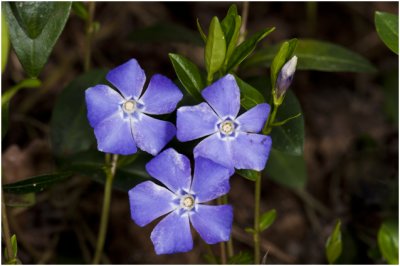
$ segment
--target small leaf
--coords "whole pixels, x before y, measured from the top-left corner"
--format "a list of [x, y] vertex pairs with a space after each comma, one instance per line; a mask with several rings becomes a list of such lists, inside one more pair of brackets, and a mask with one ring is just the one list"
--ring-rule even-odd
[[341, 228], [340, 230], [341, 225], [341, 221], [339, 220], [338, 220], [334, 229], [332, 233], [328, 238], [325, 245], [325, 250], [327, 259], [330, 264], [332, 264], [338, 259], [342, 252], [342, 241]]
[[240, 98], [241, 104], [246, 110], [250, 109], [258, 104], [266, 102], [265, 101], [265, 99], [261, 93], [255, 88], [249, 84], [242, 80], [237, 76], [235, 74], [235, 78], [239, 87], [240, 91], [241, 99]]
[[[366, 59], [358, 54], [351, 51], [341, 46], [327, 42], [309, 39], [299, 39], [294, 53], [298, 58], [298, 63], [296, 67], [297, 70], [312, 70], [332, 72], [371, 72], [376, 71], [375, 67]], [[247, 61], [242, 64], [242, 67], [247, 68], [258, 66], [262, 66], [266, 67], [270, 66], [275, 55], [279, 48], [279, 45], [274, 45], [262, 49], [251, 56]]]
[[1, 24], [2, 29], [1, 34], [2, 35], [1, 40], [1, 72], [4, 72], [6, 66], [9, 53], [9, 48], [10, 44], [8, 28], [5, 17], [3, 9], [2, 8], [1, 14], [2, 26]]
[[246, 169], [239, 169], [241, 170], [236, 170], [236, 173], [245, 178], [251, 181], [255, 181], [254, 182], [259, 178], [260, 178], [260, 173], [258, 171]]
[[227, 49], [225, 59], [225, 64], [227, 64], [229, 59], [236, 47], [240, 31], [241, 23], [241, 17], [237, 15], [239, 14], [237, 12], [237, 8], [235, 4], [234, 4], [230, 6], [230, 7], [225, 18], [221, 21], [221, 26], [225, 36], [227, 47]]
[[227, 73], [231, 71], [235, 68], [251, 54], [254, 50], [257, 44], [268, 35], [273, 31], [275, 30], [274, 26], [273, 28], [268, 28], [260, 31], [256, 33], [248, 39], [246, 40], [237, 47], [233, 53], [228, 63], [227, 69]]
[[237, 254], [228, 259], [228, 264], [245, 264], [249, 265], [253, 263], [254, 261], [252, 254], [248, 252], [242, 251], [241, 251]]
[[28, 193], [26, 194], [6, 194], [4, 200], [5, 200], [5, 204], [10, 207], [28, 207], [33, 206], [36, 202], [36, 197], [35, 193]]
[[189, 94], [199, 101], [203, 101], [200, 91], [205, 87], [204, 82], [201, 74], [197, 66], [188, 59], [180, 55], [170, 53], [169, 56], [175, 71], [180, 81]]
[[37, 77], [45, 64], [55, 44], [63, 29], [68, 18], [71, 6], [71, 2], [9, 2], [5, 3], [6, 16], [8, 23], [11, 43], [24, 69], [30, 77]]
[[18, 257], [17, 256], [18, 249], [17, 242], [17, 238], [15, 234], [14, 233], [11, 237], [11, 244], [14, 258]]
[[196, 21], [198, 31], [199, 31], [201, 37], [204, 42], [205, 44], [207, 40], [207, 37], [204, 32], [201, 26], [198, 17]]
[[297, 39], [293, 39], [289, 41], [286, 41], [281, 45], [279, 50], [277, 54], [275, 56], [272, 62], [271, 67], [271, 88], [275, 88], [277, 78], [278, 78], [279, 73], [286, 62], [293, 56], [297, 43]]
[[398, 41], [399, 37], [398, 32], [398, 15], [388, 13], [384, 12], [376, 11], [375, 14], [375, 24], [376, 30], [381, 40], [385, 43], [387, 47], [395, 53], [398, 54], [398, 48], [399, 44]]
[[307, 179], [307, 174], [305, 161], [303, 155], [294, 155], [288, 154], [272, 148], [269, 157], [266, 167], [263, 172], [267, 177], [276, 182], [282, 185], [286, 186], [290, 188], [301, 188], [305, 186]]
[[2, 95], [2, 105], [10, 101], [13, 96], [21, 89], [26, 88], [37, 88], [41, 86], [42, 85], [41, 81], [35, 78], [31, 78], [23, 80], [16, 85], [9, 89], [5, 91]]
[[223, 32], [219, 21], [217, 17], [213, 17], [210, 24], [205, 50], [205, 63], [208, 75], [207, 81], [210, 83], [212, 82], [213, 76], [221, 67], [224, 61], [226, 52], [226, 44], [225, 37]]
[[82, 19], [85, 21], [87, 21], [89, 17], [89, 13], [84, 3], [82, 2], [73, 2], [72, 4], [72, 8], [73, 12], [77, 15]]
[[59, 173], [55, 173], [32, 177], [24, 180], [9, 184], [3, 184], [3, 191], [7, 193], [23, 194], [27, 193], [43, 191], [46, 188], [58, 182], [59, 182], [72, 175], [70, 172], [63, 172]]
[[260, 222], [259, 226], [260, 232], [261, 232], [267, 229], [272, 225], [276, 218], [276, 211], [277, 210], [273, 209], [269, 211], [264, 213], [260, 218]]
[[377, 239], [380, 251], [382, 255], [389, 264], [393, 264], [398, 265], [399, 248], [398, 243], [398, 222], [390, 220], [383, 222], [379, 230]]

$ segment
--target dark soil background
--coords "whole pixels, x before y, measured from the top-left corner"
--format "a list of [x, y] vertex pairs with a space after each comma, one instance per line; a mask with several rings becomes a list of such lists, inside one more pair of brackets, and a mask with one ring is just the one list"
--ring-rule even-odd
[[[250, 34], [262, 28], [275, 26], [276, 30], [259, 46], [273, 44], [289, 38], [313, 38], [339, 44], [362, 55], [373, 63], [378, 71], [371, 74], [298, 71], [291, 88], [299, 98], [304, 112], [306, 137], [305, 154], [309, 177], [305, 192], [292, 190], [264, 178], [261, 207], [263, 211], [275, 208], [278, 214], [276, 222], [262, 234], [263, 254], [268, 251], [267, 264], [280, 263], [325, 264], [324, 244], [339, 217], [342, 222], [344, 249], [340, 262], [354, 264], [384, 263], [376, 246], [376, 234], [384, 218], [398, 217], [398, 127], [397, 116], [391, 117], [387, 109], [388, 86], [398, 86], [398, 56], [391, 52], [378, 38], [374, 25], [375, 10], [398, 13], [398, 2], [341, 3], [250, 3], [247, 28]], [[27, 208], [9, 208], [11, 231], [17, 234], [19, 246], [19, 257], [24, 264], [37, 263], [88, 263], [93, 253], [98, 228], [102, 202], [103, 185], [81, 176], [76, 176], [37, 195], [35, 206]], [[83, 71], [85, 23], [73, 12], [40, 77], [44, 84], [38, 89], [20, 91], [11, 102], [9, 131], [2, 143], [3, 182], [10, 182], [52, 171], [56, 168], [49, 139], [51, 113], [56, 99], [64, 87]], [[156, 71], [176, 79], [168, 55], [170, 51], [188, 56], [198, 64], [203, 65], [203, 49], [192, 44], [169, 42], [133, 41], [135, 31], [158, 23], [172, 22], [196, 31], [196, 17], [206, 29], [213, 15], [223, 17], [231, 4], [227, 2], [185, 2], [111, 3], [96, 3], [95, 19], [101, 24], [93, 42], [92, 67], [112, 68], [133, 57], [137, 58], [149, 78]], [[127, 193], [115, 190], [113, 194], [108, 232], [103, 263], [128, 264], [161, 264], [206, 263], [207, 250], [203, 241], [194, 233], [195, 248], [189, 253], [164, 256], [155, 256], [149, 235], [156, 222], [143, 228], [136, 226], [130, 217]], [[235, 251], [252, 251], [252, 238], [242, 230], [253, 223], [253, 183], [234, 175], [231, 182], [230, 201], [235, 211], [233, 236]], [[14, 52], [11, 52], [6, 70], [2, 77], [3, 92], [26, 76]], [[256, 68], [256, 74], [269, 75], [269, 69]], [[315, 17], [310, 11], [315, 4]], [[218, 244], [212, 249], [218, 254]], [[242, 4], [237, 2], [240, 13]]]

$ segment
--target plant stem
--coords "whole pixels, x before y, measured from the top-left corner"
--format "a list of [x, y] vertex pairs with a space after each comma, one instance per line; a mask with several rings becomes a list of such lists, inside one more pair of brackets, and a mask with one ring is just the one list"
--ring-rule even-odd
[[115, 174], [118, 157], [119, 156], [115, 154], [111, 156], [112, 160], [110, 164], [106, 154], [106, 182], [105, 186], [102, 213], [101, 217], [99, 234], [98, 236], [96, 250], [95, 255], [93, 260], [93, 264], [99, 264], [102, 255], [105, 239], [107, 229], [109, 214], [112, 190], [112, 185]]
[[245, 1], [243, 2], [242, 13], [242, 24], [240, 30], [238, 41], [238, 45], [239, 45], [244, 41], [246, 34], [247, 21], [248, 17], [249, 9], [249, 1]]
[[[227, 248], [228, 258], [230, 258], [234, 256], [234, 251], [232, 235], [231, 235], [227, 243]], [[222, 195], [222, 200], [223, 204], [228, 204], [228, 196], [227, 194], [223, 196]]]
[[259, 173], [258, 171], [259, 175], [255, 182], [255, 200], [254, 205], [255, 203], [254, 214], [254, 260], [255, 264], [259, 264], [260, 262], [260, 234], [259, 230], [260, 218], [260, 210], [261, 190], [261, 182], [262, 176], [260, 172]]
[[84, 71], [86, 72], [90, 69], [91, 47], [92, 40], [94, 31], [93, 22], [94, 15], [95, 9], [95, 2], [91, 0], [88, 4], [89, 17], [88, 17], [86, 25], [86, 36], [85, 47], [84, 66]]
[[4, 199], [4, 195], [2, 193], [2, 219], [3, 233], [3, 237], [6, 245], [7, 257], [8, 257], [7, 260], [10, 260], [14, 258], [13, 253], [11, 241], [11, 237], [9, 225], [7, 216], [7, 212]]
[[264, 135], [268, 135], [271, 131], [272, 130], [272, 126], [276, 118], [277, 111], [279, 106], [275, 105], [273, 107], [273, 110], [271, 114], [268, 118], [268, 120], [263, 129], [262, 132]]
[[[224, 242], [220, 242], [220, 250], [221, 264], [227, 264], [226, 247], [226, 243]], [[223, 203], [223, 197], [221, 197], [217, 199], [217, 201], [218, 205], [222, 205]]]

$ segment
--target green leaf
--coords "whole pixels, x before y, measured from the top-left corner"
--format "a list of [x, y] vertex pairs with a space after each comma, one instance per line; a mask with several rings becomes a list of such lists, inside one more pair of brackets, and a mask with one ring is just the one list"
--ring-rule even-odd
[[237, 8], [235, 4], [234, 4], [230, 6], [230, 7], [225, 18], [221, 21], [221, 26], [225, 36], [227, 47], [227, 49], [225, 59], [225, 64], [227, 64], [232, 54], [236, 47], [240, 31], [241, 25], [241, 17], [237, 15], [239, 14], [237, 12]]
[[[327, 42], [309, 39], [299, 39], [294, 53], [298, 58], [298, 63], [296, 69], [301, 70], [312, 70], [332, 72], [371, 72], [376, 71], [375, 67], [366, 59], [358, 54], [338, 45]], [[262, 49], [251, 56], [242, 66], [245, 68], [260, 66], [266, 67], [270, 66], [275, 54], [279, 50], [279, 45], [274, 45]]]
[[254, 50], [257, 44], [268, 35], [273, 31], [275, 30], [274, 26], [273, 28], [268, 28], [260, 31], [256, 33], [248, 39], [246, 40], [237, 47], [229, 60], [227, 68], [227, 72], [231, 71], [235, 68], [251, 54]]
[[384, 12], [376, 11], [375, 14], [375, 24], [376, 30], [381, 40], [385, 43], [387, 47], [395, 53], [398, 54], [398, 48], [399, 44], [398, 41], [399, 37], [398, 32], [398, 15], [388, 13]]
[[141, 43], [157, 42], [164, 43], [168, 42], [185, 43], [189, 43], [194, 44], [199, 46], [203, 45], [203, 42], [196, 32], [180, 25], [168, 22], [161, 22], [163, 23], [158, 23], [145, 28], [137, 29], [132, 32], [129, 36], [129, 39], [136, 42]]
[[9, 47], [10, 43], [9, 38], [9, 33], [8, 28], [5, 17], [3, 9], [2, 10], [1, 12], [2, 18], [1, 17], [2, 22], [2, 26], [1, 36], [2, 34], [1, 41], [1, 71], [2, 73], [5, 69], [7, 62], [9, 51]]
[[213, 17], [210, 24], [208, 37], [207, 38], [205, 49], [205, 63], [208, 75], [207, 81], [210, 83], [212, 82], [213, 76], [222, 66], [225, 58], [226, 50], [226, 44], [225, 37], [223, 32], [219, 21], [217, 17]]
[[241, 104], [244, 108], [248, 110], [257, 105], [258, 104], [263, 103], [265, 102], [265, 98], [263, 96], [258, 90], [235, 75], [235, 78], [239, 87], [241, 96]]
[[272, 62], [271, 67], [270, 76], [271, 74], [271, 88], [275, 88], [277, 78], [278, 78], [279, 73], [286, 62], [293, 56], [297, 43], [297, 39], [291, 39], [293, 40], [283, 42], [283, 43], [280, 47], [278, 52], [275, 56]]
[[252, 254], [248, 252], [242, 251], [240, 251], [240, 252], [236, 254], [230, 258], [228, 259], [228, 263], [226, 264], [246, 264], [248, 265], [253, 263], [254, 261]]
[[10, 207], [28, 207], [33, 206], [36, 202], [36, 194], [34, 193], [29, 193], [25, 194], [6, 194], [4, 198], [5, 204]]
[[77, 15], [82, 19], [85, 21], [87, 21], [89, 17], [89, 13], [84, 3], [82, 2], [73, 2], [72, 4], [72, 8], [73, 12]]
[[11, 237], [11, 244], [14, 258], [18, 257], [17, 256], [18, 249], [17, 244], [17, 238], [15, 234], [14, 233]]
[[260, 222], [259, 226], [260, 232], [261, 232], [267, 229], [272, 225], [276, 218], [276, 211], [277, 210], [273, 209], [269, 211], [262, 214], [262, 215], [260, 218]]
[[249, 233], [254, 234], [255, 232], [254, 228], [248, 227], [246, 227], [245, 230], [245, 232]]
[[334, 229], [332, 233], [328, 238], [325, 245], [325, 251], [327, 259], [330, 264], [333, 264], [338, 259], [342, 252], [342, 238], [340, 226], [341, 228], [341, 222], [342, 221], [338, 220]]
[[260, 173], [258, 171], [246, 169], [239, 169], [241, 170], [236, 170], [236, 173], [245, 178], [251, 181], [255, 181], [254, 182], [259, 178], [260, 178]]
[[379, 247], [381, 253], [385, 259], [389, 264], [394, 264], [398, 265], [399, 248], [398, 243], [398, 222], [391, 220], [383, 222], [379, 230], [377, 239]]
[[61, 93], [56, 101], [51, 120], [51, 138], [53, 153], [58, 157], [62, 157], [71, 156], [79, 152], [87, 150], [96, 143], [94, 136], [93, 129], [91, 128], [87, 119], [87, 115], [85, 99], [85, 90], [90, 87], [98, 84], [105, 83], [106, 70], [92, 70], [74, 79]]
[[6, 14], [9, 28], [11, 42], [16, 53], [24, 69], [30, 77], [34, 77], [38, 76], [46, 62], [55, 44], [63, 29], [68, 18], [71, 6], [71, 2], [63, 2], [9, 2], [5, 3]]
[[197, 66], [188, 59], [181, 55], [169, 53], [169, 57], [171, 61], [178, 78], [184, 87], [188, 92], [192, 96], [199, 101], [203, 101], [200, 91], [205, 87], [204, 83], [203, 78]]
[[9, 193], [22, 194], [42, 191], [48, 187], [58, 182], [59, 182], [72, 175], [70, 172], [62, 172], [60, 173], [56, 173], [37, 176], [20, 181], [14, 183], [8, 184], [3, 184], [3, 190], [5, 193]]
[[197, 27], [197, 28], [204, 43], [206, 43], [207, 39], [207, 37], [204, 32], [201, 26], [198, 17], [196, 21]]
[[305, 161], [303, 155], [293, 155], [286, 153], [280, 151], [273, 148], [272, 147], [266, 167], [263, 172], [267, 177], [276, 182], [282, 185], [286, 186], [290, 188], [301, 188], [305, 186], [307, 179], [307, 174]]
[[37, 88], [41, 86], [42, 85], [41, 81], [35, 78], [31, 78], [23, 80], [11, 88], [5, 91], [2, 95], [2, 105], [9, 102], [14, 95], [21, 89], [26, 88]]

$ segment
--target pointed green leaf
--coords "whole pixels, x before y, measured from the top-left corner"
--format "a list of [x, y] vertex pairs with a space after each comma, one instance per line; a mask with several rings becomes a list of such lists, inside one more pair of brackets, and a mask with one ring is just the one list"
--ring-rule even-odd
[[[327, 42], [309, 39], [299, 39], [294, 53], [298, 58], [298, 63], [296, 69], [301, 70], [312, 70], [332, 72], [371, 72], [376, 71], [375, 67], [366, 59], [360, 55], [341, 46]], [[278, 45], [266, 47], [255, 53], [246, 61], [241, 65], [245, 68], [260, 66], [266, 67], [270, 66], [273, 59], [280, 46]]]
[[9, 45], [10, 45], [8, 28], [5, 17], [4, 12], [2, 7], [1, 16], [2, 23], [1, 28], [2, 26], [1, 37], [1, 72], [4, 72], [6, 66], [9, 53]]
[[398, 265], [399, 248], [398, 241], [398, 222], [390, 220], [383, 222], [379, 230], [377, 239], [380, 251], [382, 255], [389, 264], [393, 264]]
[[219, 21], [217, 17], [213, 17], [213, 18], [210, 24], [205, 50], [205, 63], [208, 75], [208, 82], [212, 82], [213, 75], [220, 69], [224, 61], [226, 52], [226, 44], [225, 37], [223, 32]]
[[223, 31], [225, 36], [227, 47], [227, 49], [225, 59], [225, 64], [227, 64], [232, 54], [236, 47], [240, 31], [241, 25], [241, 17], [237, 15], [239, 14], [237, 12], [237, 8], [235, 4], [233, 4], [229, 9], [225, 18], [222, 20], [221, 25]]
[[265, 102], [265, 98], [263, 96], [258, 90], [235, 75], [235, 78], [239, 87], [240, 91], [241, 99], [240, 98], [241, 104], [246, 110], [250, 109], [258, 104], [263, 103]]
[[197, 27], [201, 37], [204, 42], [205, 44], [207, 40], [207, 37], [204, 32], [201, 26], [198, 18], [197, 17], [196, 24], [197, 22]]
[[188, 59], [181, 55], [169, 53], [169, 57], [171, 61], [178, 78], [184, 87], [188, 92], [192, 96], [199, 101], [202, 101], [202, 97], [200, 93], [203, 88], [205, 87], [203, 79], [200, 71], [197, 66]]
[[330, 264], [333, 264], [338, 259], [342, 252], [342, 241], [341, 228], [340, 230], [341, 225], [341, 221], [339, 220], [338, 220], [334, 229], [332, 233], [328, 238], [325, 245], [325, 250], [327, 259]]
[[398, 25], [399, 23], [398, 19], [398, 15], [388, 13], [384, 12], [376, 11], [375, 14], [375, 24], [376, 30], [381, 40], [385, 43], [387, 47], [395, 53], [398, 54], [399, 39], [398, 30]]
[[68, 18], [71, 6], [71, 2], [61, 2], [9, 2], [5, 3], [5, 7], [11, 42], [16, 53], [23, 67], [29, 76], [34, 77], [38, 76], [46, 62], [55, 44], [63, 29]]
[[227, 72], [231, 71], [235, 68], [251, 54], [254, 50], [257, 44], [268, 35], [273, 31], [275, 30], [274, 26], [273, 28], [269, 28], [259, 31], [239, 45], [235, 50], [229, 60], [227, 68]]
[[261, 232], [267, 229], [272, 225], [276, 218], [276, 210], [274, 209], [271, 210], [262, 214], [260, 218], [260, 222], [259, 226], [260, 232]]
[[3, 191], [7, 193], [23, 194], [27, 193], [36, 192], [42, 191], [48, 187], [69, 177], [72, 175], [70, 172], [64, 172], [60, 173], [56, 173], [37, 176], [29, 178], [24, 180], [9, 184], [3, 184]]
[[17, 242], [17, 238], [15, 234], [13, 234], [11, 238], [11, 244], [14, 258], [18, 257], [17, 256], [18, 249]]
[[297, 39], [293, 39], [289, 41], [285, 41], [280, 47], [278, 52], [275, 56], [272, 62], [271, 67], [271, 88], [275, 88], [277, 78], [278, 78], [279, 73], [286, 62], [293, 56], [297, 43]]

